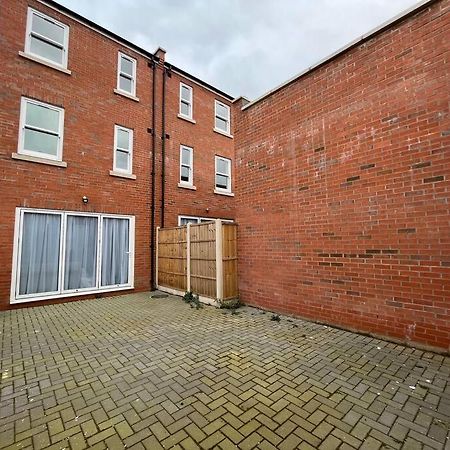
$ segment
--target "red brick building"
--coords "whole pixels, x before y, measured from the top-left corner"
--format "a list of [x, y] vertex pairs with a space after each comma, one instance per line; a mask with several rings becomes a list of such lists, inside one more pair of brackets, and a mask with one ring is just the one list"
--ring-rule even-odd
[[449, 93], [449, 0], [429, 0], [396, 18], [251, 103], [230, 96], [165, 61], [165, 51], [148, 52], [50, 0], [6, 0], [0, 15], [1, 94], [0, 99], [0, 177], [2, 197], [2, 216], [0, 222], [0, 309], [148, 289], [154, 286], [155, 228], [220, 218], [239, 222], [239, 277], [242, 301], [276, 311], [409, 342], [445, 349], [450, 348]]
[[156, 226], [173, 226], [182, 222], [213, 218], [234, 219], [233, 194], [233, 146], [230, 96], [165, 62], [162, 48], [153, 54], [144, 50], [51, 1], [7, 1], [2, 4], [0, 57], [2, 63], [0, 113], [0, 177], [3, 196], [0, 226], [1, 269], [0, 274], [0, 309], [16, 306], [111, 292], [149, 290], [153, 283], [154, 230]]
[[446, 349], [450, 346], [450, 235], [449, 194], [450, 188], [449, 43], [450, 29], [449, 0], [428, 2], [364, 37], [259, 99], [245, 106], [236, 121], [236, 218], [239, 225], [239, 269], [240, 292], [243, 302], [348, 328]]

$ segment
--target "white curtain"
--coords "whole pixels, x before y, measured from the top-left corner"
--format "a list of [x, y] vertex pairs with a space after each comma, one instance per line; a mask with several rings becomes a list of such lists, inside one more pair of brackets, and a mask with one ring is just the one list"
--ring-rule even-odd
[[79, 216], [67, 215], [67, 221], [66, 238], [65, 261], [64, 289], [76, 289], [94, 287], [96, 286], [96, 277], [97, 241], [98, 217]]
[[106, 218], [106, 216], [103, 220], [102, 241], [102, 258], [101, 281], [101, 286], [108, 286], [128, 283], [129, 251], [129, 219]]
[[21, 252], [20, 268], [19, 291], [20, 295], [49, 292], [58, 291], [59, 258], [60, 242], [60, 232], [61, 216], [53, 214], [29, 213], [24, 213]]

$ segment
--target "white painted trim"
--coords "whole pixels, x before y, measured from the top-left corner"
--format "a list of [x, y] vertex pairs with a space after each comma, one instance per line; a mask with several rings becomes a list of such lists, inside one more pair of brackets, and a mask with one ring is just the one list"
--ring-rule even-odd
[[196, 186], [187, 184], [179, 181], [178, 186], [180, 188], [191, 190], [197, 190]]
[[[219, 155], [215, 155], [215, 166], [214, 187], [214, 191], [215, 193], [224, 194], [231, 194], [233, 195], [230, 196], [234, 196], [232, 193], [232, 160], [229, 158], [224, 157]], [[218, 187], [217, 188], [216, 180], [216, 176], [218, 175], [227, 176], [229, 180], [229, 185], [230, 186], [225, 189]], [[229, 170], [229, 173], [219, 172], [218, 169], [218, 160], [222, 160], [227, 162]]]
[[317, 67], [326, 63], [333, 58], [343, 53], [360, 42], [370, 37], [405, 16], [419, 9], [429, 3], [431, 3], [436, 0], [422, 0], [391, 18], [348, 43], [334, 52], [316, 62], [316, 63], [293, 76], [286, 81], [273, 88], [255, 99], [242, 107], [241, 110], [244, 111], [287, 85], [317, 68]]
[[[194, 151], [193, 148], [185, 145], [180, 145], [179, 160], [179, 182], [178, 186], [181, 187], [187, 187], [194, 188], [193, 182], [194, 174], [193, 155]], [[189, 180], [184, 182], [181, 178], [182, 160], [182, 154], [183, 150], [188, 150], [190, 155], [189, 162], [189, 170], [190, 168], [189, 176]]]
[[187, 263], [186, 270], [186, 288], [187, 292], [191, 292], [191, 250], [190, 235], [190, 231], [191, 225], [192, 224], [188, 223], [186, 229], [187, 227], [186, 234], [186, 246], [187, 244], [186, 251], [186, 265]]
[[27, 59], [38, 63], [66, 74], [71, 76], [72, 72], [69, 70], [61, 67], [44, 59], [41, 58], [34, 55], [25, 53], [26, 52], [19, 51], [18, 54], [22, 57]]
[[[24, 53], [35, 57], [41, 62], [45, 63], [49, 63], [57, 68], [67, 69], [68, 58], [69, 42], [69, 26], [60, 22], [57, 20], [39, 11], [29, 7], [27, 13], [27, 20], [26, 29], [25, 44]], [[64, 43], [62, 44], [63, 54], [63, 60], [62, 65], [54, 61], [37, 54], [31, 52], [31, 46], [32, 19], [33, 15], [36, 15], [64, 29]], [[44, 36], [43, 37], [51, 43], [52, 40]], [[55, 42], [55, 44], [62, 45]]]
[[226, 196], [233, 197], [236, 195], [234, 193], [220, 190], [216, 189], [214, 189], [214, 194], [222, 195]]
[[[196, 225], [197, 224], [205, 223], [200, 221], [204, 220], [203, 221], [213, 222], [217, 219], [216, 218], [204, 217], [196, 216], [182, 215], [178, 215], [178, 227], [185, 226], [187, 225], [181, 225], [181, 219], [185, 218], [186, 219], [192, 219], [197, 221]], [[230, 219], [225, 219], [221, 218], [220, 220], [224, 223], [234, 223], [234, 220]]]
[[11, 157], [14, 159], [20, 160], [37, 163], [55, 166], [64, 168], [67, 167], [67, 163], [63, 161], [57, 161], [44, 158], [41, 158], [29, 155], [24, 155], [16, 153], [12, 153]]
[[[117, 85], [116, 90], [120, 93], [126, 94], [136, 99], [137, 71], [137, 60], [131, 57], [120, 51], [118, 51], [117, 74]], [[132, 91], [130, 92], [124, 90], [120, 88], [120, 78], [121, 72], [128, 76], [130, 76], [121, 70], [121, 63], [122, 57], [132, 63], [132, 73], [131, 77]]]
[[[180, 291], [172, 288], [157, 285], [157, 289], [163, 292], [165, 292], [176, 296], [183, 297], [185, 293], [185, 292]], [[208, 297], [200, 296], [199, 297], [199, 301], [204, 304], [207, 304], [213, 306], [218, 307], [220, 306], [217, 300]]]
[[223, 298], [223, 253], [222, 240], [223, 236], [222, 231], [222, 223], [220, 219], [216, 219], [215, 224], [215, 229], [216, 251], [216, 298], [221, 301]]
[[122, 96], [132, 100], [136, 102], [138, 102], [140, 101], [139, 98], [132, 95], [124, 91], [120, 90], [116, 88], [113, 91], [114, 93]]
[[[110, 175], [120, 176], [118, 175], [121, 174], [132, 176], [133, 166], [133, 151], [134, 133], [132, 129], [120, 125], [114, 124], [114, 138], [113, 161], [113, 174], [110, 170]], [[128, 133], [128, 142], [129, 166], [127, 170], [116, 167], [116, 159], [117, 151], [125, 151], [128, 149], [118, 148], [118, 133], [119, 129]]]
[[177, 117], [193, 124], [196, 124], [196, 121], [190, 118], [179, 113], [178, 115], [177, 113]]
[[[190, 86], [182, 82], [180, 82], [179, 93], [179, 117], [183, 118], [187, 120], [192, 121], [195, 123], [195, 121], [193, 121], [193, 88]], [[189, 91], [190, 95], [190, 99], [186, 100], [182, 99], [182, 91], [183, 87], [187, 89]], [[183, 114], [182, 111], [181, 107], [182, 103], [185, 103], [189, 105], [189, 108], [190, 114], [188, 115]]]
[[[41, 159], [45, 159], [62, 162], [64, 127], [64, 109], [41, 101], [25, 97], [21, 97], [19, 128], [18, 148], [17, 153], [22, 155], [26, 155]], [[57, 135], [58, 137], [57, 155], [52, 155], [24, 149], [25, 132], [24, 132], [26, 124], [26, 113], [27, 105], [31, 103], [48, 109], [51, 109], [58, 112], [59, 116], [58, 131]], [[32, 127], [38, 130], [38, 128]]]
[[[124, 215], [104, 213], [96, 213], [75, 211], [51, 210], [21, 207], [17, 207], [14, 228], [13, 254], [11, 284], [10, 304], [14, 304], [75, 296], [92, 294], [122, 290], [134, 289], [135, 234], [135, 217], [130, 215]], [[23, 232], [23, 217], [26, 212], [31, 213], [52, 214], [60, 216], [60, 243], [58, 281], [58, 291], [49, 293], [19, 295], [20, 269], [21, 252], [20, 248]], [[81, 216], [94, 217], [98, 218], [97, 253], [97, 263], [96, 288], [87, 288], [75, 290], [64, 290], [65, 252], [66, 224], [68, 215], [77, 216]], [[112, 286], [101, 286], [101, 259], [103, 218], [110, 218], [127, 219], [129, 222], [129, 253], [128, 284]]]
[[109, 175], [116, 177], [122, 178], [135, 180], [137, 178], [135, 174], [129, 174], [118, 172], [111, 170], [109, 171]]
[[213, 131], [222, 135], [229, 138], [233, 139], [234, 137], [234, 136], [219, 129], [214, 127], [213, 130]]
[[[224, 103], [217, 100], [215, 100], [215, 107], [214, 126], [214, 130], [220, 130], [223, 134], [227, 136], [231, 136], [231, 110], [230, 106]], [[226, 121], [227, 126], [227, 130], [223, 130], [217, 127], [216, 120], [218, 118], [219, 118]], [[228, 113], [228, 115], [227, 116], [223, 116], [219, 114], [218, 115], [217, 106], [221, 106], [227, 109]]]

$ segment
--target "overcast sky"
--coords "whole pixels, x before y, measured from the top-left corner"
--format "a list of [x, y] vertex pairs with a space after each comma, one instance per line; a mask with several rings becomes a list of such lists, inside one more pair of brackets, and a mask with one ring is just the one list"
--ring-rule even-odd
[[371, 29], [418, 2], [417, 0], [58, 0], [62, 4], [153, 53], [159, 45], [167, 50], [166, 60], [171, 63], [234, 96], [243, 95], [253, 99], [286, 80]]

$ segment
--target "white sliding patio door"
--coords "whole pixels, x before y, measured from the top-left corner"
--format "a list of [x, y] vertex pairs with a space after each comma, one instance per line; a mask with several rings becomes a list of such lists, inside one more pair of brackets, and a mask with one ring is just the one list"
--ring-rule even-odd
[[64, 289], [68, 290], [90, 288], [96, 287], [97, 262], [98, 223], [99, 217], [85, 216], [67, 215], [66, 230], [64, 281]]
[[39, 210], [24, 208], [17, 208], [13, 273], [11, 288], [11, 303], [15, 303], [76, 295], [133, 288], [134, 278], [134, 217], [94, 213]]
[[60, 243], [61, 217], [59, 214], [44, 214], [28, 213], [23, 216], [20, 265], [19, 295], [23, 295], [53, 292], [57, 292], [59, 288]]

